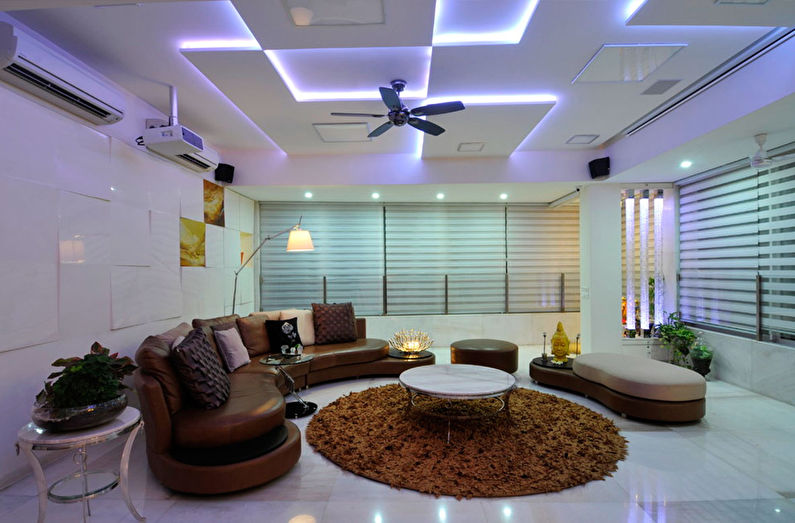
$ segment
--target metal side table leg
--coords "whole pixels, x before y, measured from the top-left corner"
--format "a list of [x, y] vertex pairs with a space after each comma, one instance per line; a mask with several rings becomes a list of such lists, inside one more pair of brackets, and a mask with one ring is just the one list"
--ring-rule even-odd
[[137, 512], [130, 498], [128, 482], [129, 462], [132, 446], [137, 435], [144, 423], [141, 421], [131, 432], [128, 437], [123, 450], [120, 465], [120, 484], [122, 492], [122, 497], [126, 504], [128, 509], [135, 519], [139, 521], [144, 521], [147, 519]]
[[17, 443], [17, 450], [21, 449], [28, 461], [33, 471], [36, 482], [38, 494], [38, 523], [43, 523], [45, 520], [48, 500], [46, 479], [40, 463], [34, 452], [30, 443], [25, 442]]

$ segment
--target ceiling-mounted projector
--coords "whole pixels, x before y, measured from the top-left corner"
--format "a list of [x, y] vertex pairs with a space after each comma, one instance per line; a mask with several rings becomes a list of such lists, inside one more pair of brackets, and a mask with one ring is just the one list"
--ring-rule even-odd
[[150, 128], [143, 131], [143, 141], [146, 147], [154, 152], [168, 156], [200, 152], [204, 150], [203, 140], [200, 136], [184, 126], [178, 124], [167, 126]]

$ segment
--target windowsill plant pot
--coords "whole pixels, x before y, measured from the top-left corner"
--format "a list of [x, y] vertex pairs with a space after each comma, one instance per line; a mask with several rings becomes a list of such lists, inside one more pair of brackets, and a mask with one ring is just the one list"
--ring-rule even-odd
[[711, 362], [713, 357], [713, 351], [702, 343], [698, 343], [690, 352], [690, 358], [692, 362], [693, 370], [705, 377], [710, 371]]
[[52, 365], [64, 369], [49, 375], [42, 391], [37, 395], [32, 414], [32, 419], [36, 425], [47, 430], [58, 432], [78, 430], [97, 426], [115, 419], [127, 406], [127, 399], [123, 382], [124, 377], [133, 373], [136, 368], [129, 357], [119, 358], [117, 353], [110, 354], [108, 349], [96, 342], [91, 346], [91, 351], [82, 358], [77, 357], [57, 359]]
[[672, 352], [672, 359], [671, 363], [687, 368], [692, 368], [690, 353], [696, 342], [696, 334], [682, 322], [678, 313], [671, 313], [664, 324], [660, 325], [659, 330], [660, 337], [665, 346], [669, 347]]

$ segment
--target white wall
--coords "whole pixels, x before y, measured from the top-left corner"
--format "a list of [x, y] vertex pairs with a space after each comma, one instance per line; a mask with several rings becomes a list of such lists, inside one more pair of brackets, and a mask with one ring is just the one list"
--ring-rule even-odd
[[621, 186], [614, 184], [587, 185], [580, 190], [580, 259], [582, 352], [619, 352], [622, 334], [621, 319], [621, 233], [620, 200]]
[[707, 345], [714, 350], [713, 360], [709, 377], [713, 379], [719, 379], [790, 404], [795, 405], [795, 349], [789, 347], [711, 331], [694, 329]]
[[445, 347], [457, 340], [475, 338], [484, 338], [499, 339], [512, 342], [518, 345], [542, 345], [543, 341], [542, 333], [547, 332], [547, 343], [555, 331], [557, 322], [561, 321], [567, 334], [573, 343], [580, 330], [580, 312], [545, 312], [541, 313], [438, 315], [397, 316], [367, 316], [367, 336], [373, 338], [389, 339], [400, 329], [413, 329], [425, 332], [434, 340], [433, 347]]
[[[193, 317], [220, 315], [231, 309], [231, 286], [233, 270], [240, 264], [240, 231], [253, 232], [255, 223], [255, 202], [226, 189], [226, 228], [209, 226], [208, 248], [218, 252], [214, 268], [179, 268], [179, 216], [203, 221], [203, 177], [131, 145], [147, 117], [163, 117], [156, 110], [129, 95], [126, 120], [111, 126], [95, 127], [1, 83], [0, 86], [0, 283], [0, 439], [0, 487], [29, 471], [26, 463], [13, 452], [17, 429], [28, 422], [34, 397], [52, 369], [51, 362], [60, 357], [85, 354], [94, 340], [129, 357], [147, 335], [161, 332]], [[253, 309], [253, 275], [249, 275], [240, 281], [240, 312], [246, 314]]]

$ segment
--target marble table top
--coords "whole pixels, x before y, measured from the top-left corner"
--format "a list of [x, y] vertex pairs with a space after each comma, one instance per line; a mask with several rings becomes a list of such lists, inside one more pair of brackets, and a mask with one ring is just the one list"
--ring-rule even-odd
[[516, 380], [514, 376], [501, 370], [477, 365], [459, 364], [441, 364], [417, 367], [407, 370], [400, 374], [399, 381], [402, 386], [409, 390], [436, 397], [460, 399], [483, 398], [497, 396], [507, 392], [515, 386]]
[[50, 447], [54, 449], [59, 448], [67, 448], [78, 445], [95, 443], [116, 437], [137, 424], [141, 419], [141, 415], [138, 409], [128, 406], [120, 415], [113, 420], [98, 426], [80, 430], [65, 432], [50, 432], [38, 426], [31, 422], [21, 428], [18, 432], [18, 439], [31, 444], [38, 448]]

